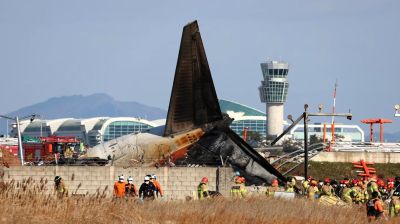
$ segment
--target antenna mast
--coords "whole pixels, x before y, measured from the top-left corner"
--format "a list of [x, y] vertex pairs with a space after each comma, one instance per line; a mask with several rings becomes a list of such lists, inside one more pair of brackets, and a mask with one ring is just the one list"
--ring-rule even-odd
[[[333, 102], [332, 113], [335, 114], [336, 104], [336, 93], [338, 84], [337, 79], [336, 79], [334, 87], [333, 100]], [[335, 118], [336, 117], [332, 116], [331, 129], [332, 136], [332, 140], [331, 143], [334, 144], [335, 140]]]

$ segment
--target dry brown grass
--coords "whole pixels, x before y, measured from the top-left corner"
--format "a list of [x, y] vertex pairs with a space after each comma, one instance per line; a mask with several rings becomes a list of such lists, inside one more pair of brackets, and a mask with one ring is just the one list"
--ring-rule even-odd
[[[358, 207], [351, 208], [333, 207], [326, 207], [314, 202], [298, 199], [289, 201], [257, 197], [241, 200], [221, 199], [201, 201], [159, 201], [143, 203], [136, 201], [114, 201], [109, 198], [105, 198], [102, 190], [95, 195], [88, 195], [84, 197], [70, 197], [59, 200], [52, 195], [45, 194], [45, 180], [35, 184], [30, 178], [20, 183], [14, 182], [0, 185], [0, 223], [172, 223], [275, 223], [279, 224], [310, 223], [339, 223], [343, 224], [352, 223], [366, 223], [364, 208]], [[396, 223], [396, 220], [391, 220], [386, 223]]]

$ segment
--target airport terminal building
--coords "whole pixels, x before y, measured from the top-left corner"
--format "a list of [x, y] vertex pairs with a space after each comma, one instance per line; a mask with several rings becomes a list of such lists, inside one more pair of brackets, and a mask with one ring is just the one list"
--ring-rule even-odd
[[[145, 119], [129, 117], [94, 117], [96, 118], [79, 119], [71, 118], [67, 118], [51, 120], [35, 120], [32, 122], [21, 125], [21, 132], [23, 136], [34, 137], [46, 137], [54, 135], [57, 136], [75, 136], [87, 145], [91, 147], [127, 134], [138, 133], [148, 129], [160, 125], [156, 122], [152, 122]], [[16, 133], [15, 127], [13, 128], [12, 133]]]
[[[337, 123], [339, 124], [335, 124], [334, 133], [341, 137], [340, 141], [347, 142], [355, 142], [359, 143], [364, 142], [364, 131], [357, 125], [349, 125], [343, 124]], [[308, 124], [308, 132], [309, 136], [315, 135], [320, 138], [323, 139], [323, 133], [324, 125], [320, 123], [313, 124]], [[304, 141], [304, 125], [297, 125], [289, 132], [291, 137], [295, 140]], [[332, 137], [331, 126], [330, 124], [326, 124], [326, 139], [331, 142]]]
[[[21, 122], [20, 128], [23, 136], [32, 137], [65, 136], [72, 136], [76, 137], [86, 145], [92, 147], [127, 134], [138, 133], [157, 126], [165, 125], [165, 119], [150, 121], [142, 118], [126, 117], [96, 117], [83, 119], [69, 118], [65, 118], [49, 120], [34, 120], [33, 122], [25, 121]], [[266, 129], [267, 125], [267, 118], [266, 113], [254, 108], [232, 101], [221, 99], [219, 101], [221, 112], [227, 114], [234, 119], [230, 127], [235, 132], [243, 138], [245, 127], [249, 133], [254, 132], [258, 133], [260, 137], [265, 138], [268, 134]], [[343, 141], [354, 142], [364, 142], [364, 133], [360, 127], [356, 125], [351, 125], [337, 124], [335, 127], [335, 133], [344, 136]], [[286, 137], [301, 141], [304, 137], [302, 125], [297, 125]], [[320, 137], [322, 137], [323, 124], [309, 124], [309, 136], [315, 134]], [[11, 136], [16, 136], [16, 126], [12, 127]], [[327, 124], [327, 137], [330, 138], [330, 126]], [[288, 126], [288, 122], [284, 121], [284, 126]]]

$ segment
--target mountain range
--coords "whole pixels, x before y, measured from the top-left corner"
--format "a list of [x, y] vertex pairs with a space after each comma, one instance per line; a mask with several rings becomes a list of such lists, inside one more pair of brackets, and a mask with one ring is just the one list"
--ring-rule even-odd
[[[71, 118], [109, 117], [140, 117], [149, 120], [153, 120], [166, 118], [167, 112], [162, 109], [145, 105], [137, 102], [124, 102], [115, 100], [113, 97], [103, 93], [88, 95], [89, 96], [77, 95], [57, 97], [51, 98], [45, 101], [21, 108], [6, 115], [11, 117], [20, 116], [24, 116], [32, 114], [38, 114], [42, 119]], [[0, 119], [0, 133], [6, 133], [6, 123], [5, 119]]]
[[[140, 117], [148, 120], [165, 119], [168, 111], [158, 108], [149, 106], [136, 102], [127, 102], [119, 101], [108, 95], [103, 93], [97, 93], [88, 96], [78, 95], [54, 97], [42, 102], [27, 106], [7, 114], [5, 115], [11, 117], [20, 116], [24, 116], [32, 114], [36, 114], [40, 115], [42, 119], [71, 118], [109, 117]], [[393, 133], [384, 133], [385, 142], [399, 142], [400, 138], [400, 131]], [[7, 129], [5, 119], [0, 119], [0, 134], [5, 134]], [[365, 141], [369, 141], [369, 134], [366, 130], [365, 135]], [[379, 134], [377, 131], [374, 137], [375, 137], [375, 141], [379, 141]]]

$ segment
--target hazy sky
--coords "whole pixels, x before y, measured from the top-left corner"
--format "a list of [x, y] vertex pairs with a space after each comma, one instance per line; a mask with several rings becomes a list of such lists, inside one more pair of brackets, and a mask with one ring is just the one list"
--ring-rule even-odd
[[337, 96], [337, 112], [347, 112], [350, 107], [354, 115], [353, 123], [358, 123], [362, 118], [381, 117], [395, 119], [394, 123], [385, 126], [388, 131], [400, 131], [400, 120], [393, 117], [393, 105], [400, 102], [399, 82], [400, 38], [400, 1], [370, 0], [349, 1], [345, 0], [283, 1], [121, 1], [70, 1], [40, 0], [12, 1], [0, 0], [0, 115], [47, 99], [51, 97], [78, 94], [106, 93], [121, 101], [136, 101], [149, 105], [167, 109], [177, 57], [182, 29], [185, 24], [193, 20], [198, 20], [206, 51], [217, 91], [218, 97], [239, 102], [263, 110], [266, 106], [261, 104], [257, 89], [262, 78], [260, 63], [270, 59], [284, 60], [291, 64], [289, 75], [290, 85], [286, 111], [297, 117], [302, 111], [305, 102], [314, 110], [320, 102], [326, 105], [326, 110], [331, 110], [333, 88], [336, 78], [339, 84]]

